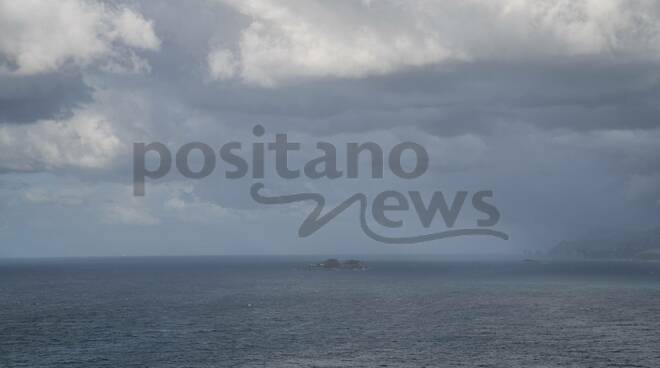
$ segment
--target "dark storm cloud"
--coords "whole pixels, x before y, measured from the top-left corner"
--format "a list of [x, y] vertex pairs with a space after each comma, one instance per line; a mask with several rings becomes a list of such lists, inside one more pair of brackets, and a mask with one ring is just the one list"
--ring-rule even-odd
[[469, 63], [442, 70], [413, 71], [382, 79], [377, 82], [382, 88], [406, 95], [414, 94], [421, 97], [413, 107], [434, 111], [435, 115], [426, 116], [418, 122], [433, 135], [452, 135], [469, 133], [486, 134], [496, 128], [498, 122], [516, 122], [544, 129], [562, 129], [576, 131], [631, 129], [651, 130], [660, 127], [660, 108], [656, 102], [660, 97], [660, 68], [657, 64], [619, 63], [594, 59], [590, 60], [565, 60], [560, 64], [534, 62], [526, 63]]
[[657, 64], [625, 63], [580, 59], [561, 63], [468, 63], [439, 67], [427, 67], [358, 79], [323, 78], [294, 82], [275, 88], [263, 88], [245, 85], [237, 81], [207, 83], [199, 76], [173, 80], [181, 102], [193, 109], [203, 111], [245, 124], [252, 120], [325, 135], [335, 132], [359, 132], [413, 124], [438, 136], [454, 136], [468, 133], [486, 135], [502, 121], [513, 121], [544, 129], [563, 129], [577, 131], [632, 129], [650, 130], [659, 127], [660, 106], [656, 103], [660, 98], [660, 68]]
[[71, 110], [92, 101], [93, 88], [84, 83], [81, 73], [54, 73], [25, 76], [0, 75], [0, 123], [29, 123], [39, 120], [67, 118], [71, 116]]

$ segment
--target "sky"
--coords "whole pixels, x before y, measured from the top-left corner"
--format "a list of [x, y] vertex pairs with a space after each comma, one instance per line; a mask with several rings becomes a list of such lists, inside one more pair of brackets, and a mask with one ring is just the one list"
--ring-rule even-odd
[[[257, 0], [159, 1], [0, 1], [0, 257], [240, 254], [510, 254], [547, 249], [560, 241], [597, 233], [650, 229], [660, 225], [660, 2], [653, 0], [436, 0]], [[299, 168], [318, 155], [317, 142], [332, 142], [337, 148], [338, 165], [344, 165], [348, 143], [377, 142], [386, 153], [402, 142], [416, 142], [429, 153], [428, 171], [414, 180], [395, 177], [387, 167], [383, 178], [371, 178], [362, 160], [359, 178], [282, 179], [273, 173], [273, 155], [266, 156], [267, 178], [225, 178], [226, 163], [218, 157], [217, 169], [203, 179], [186, 178], [173, 168], [164, 178], [146, 180], [146, 196], [133, 196], [134, 142], [163, 142], [174, 154], [187, 142], [203, 142], [218, 152], [225, 143], [242, 142], [242, 156], [249, 160], [253, 142], [272, 142], [278, 132], [301, 144], [301, 151], [290, 155], [290, 166]], [[262, 181], [269, 196], [319, 192], [326, 200], [326, 212], [356, 193], [365, 193], [370, 204], [382, 191], [418, 191], [428, 198], [437, 190], [450, 198], [458, 191], [489, 191], [500, 215], [496, 228], [510, 236], [508, 240], [485, 236], [465, 236], [411, 244], [386, 244], [369, 238], [360, 227], [359, 206], [350, 207], [308, 237], [298, 237], [298, 228], [315, 206], [310, 201], [266, 206], [251, 199], [250, 186]], [[411, 211], [388, 215], [405, 220], [401, 228], [380, 228], [367, 210], [369, 226], [392, 236], [409, 236], [446, 228], [440, 217], [426, 230]], [[456, 226], [473, 226], [480, 215], [471, 211], [469, 197]], [[190, 154], [191, 167], [200, 168], [202, 156]], [[253, 135], [256, 124], [264, 127], [263, 137]]]

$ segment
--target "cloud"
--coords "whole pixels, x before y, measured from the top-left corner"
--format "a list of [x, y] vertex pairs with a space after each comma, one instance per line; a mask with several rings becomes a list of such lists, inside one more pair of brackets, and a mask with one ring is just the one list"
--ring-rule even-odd
[[132, 225], [139, 225], [143, 226], [156, 225], [160, 223], [160, 220], [149, 213], [147, 209], [139, 206], [133, 206], [113, 205], [106, 208], [104, 214], [104, 221], [111, 224]]
[[[579, 57], [599, 55], [622, 59], [658, 59], [660, 55], [660, 5], [651, 0], [630, 1], [620, 0], [567, 0], [557, 1], [539, 0], [523, 1], [515, 0], [483, 1], [479, 0], [434, 2], [424, 1], [351, 1], [345, 2], [265, 0], [222, 0], [252, 20], [243, 31], [238, 42], [241, 79], [248, 83], [264, 86], [272, 86], [288, 80], [304, 77], [330, 77], [353, 78], [384, 74], [408, 68], [454, 61], [538, 59], [548, 57]], [[211, 66], [211, 77], [225, 79], [227, 74], [214, 74]]]
[[119, 39], [128, 46], [140, 49], [157, 50], [160, 46], [160, 42], [153, 29], [153, 22], [145, 20], [143, 16], [127, 8], [122, 8], [114, 18], [112, 22], [113, 26], [109, 32], [111, 39]]
[[83, 66], [102, 61], [109, 65], [116, 63], [135, 63], [136, 57], [133, 49], [148, 50], [158, 50], [160, 42], [153, 29], [153, 24], [141, 15], [126, 7], [115, 8], [99, 3], [79, 0], [46, 1], [28, 0], [22, 1], [0, 0], [0, 54], [5, 62], [0, 64], [0, 71], [17, 75], [30, 75], [55, 71], [68, 64]]
[[10, 171], [29, 172], [72, 168], [81, 169], [97, 169], [106, 168], [121, 151], [123, 146], [108, 120], [103, 117], [87, 111], [79, 111], [71, 118], [63, 121], [53, 120], [44, 120], [28, 125], [8, 125], [0, 126], [0, 171]]
[[75, 187], [57, 188], [31, 187], [26, 189], [21, 192], [22, 199], [28, 203], [35, 204], [53, 204], [65, 206], [80, 206], [84, 204], [93, 193], [91, 188], [83, 186], [77, 186]]
[[650, 203], [656, 202], [658, 204], [660, 196], [660, 173], [648, 174], [650, 175], [634, 174], [625, 182], [625, 193], [629, 199], [634, 200], [648, 201]]
[[87, 85], [79, 73], [50, 73], [27, 76], [0, 75], [0, 123], [29, 123], [38, 120], [71, 118], [72, 110], [92, 101], [93, 88]]
[[[252, 142], [269, 142], [275, 133], [286, 133], [304, 148], [290, 157], [291, 167], [298, 167], [319, 153], [313, 146], [318, 141], [334, 142], [340, 149], [348, 142], [376, 141], [385, 148], [406, 140], [423, 144], [432, 159], [428, 173], [414, 182], [393, 180], [311, 181], [306, 179], [265, 181], [272, 193], [320, 192], [334, 205], [357, 191], [372, 194], [385, 190], [447, 191], [493, 189], [505, 225], [518, 229], [512, 242], [524, 243], [525, 232], [533, 244], [551, 243], [586, 226], [620, 228], [658, 223], [659, 125], [660, 72], [657, 1], [554, 1], [413, 1], [190, 1], [184, 8], [168, 2], [94, 1], [33, 2], [0, 2], [0, 63], [5, 69], [0, 78], [0, 221], [6, 223], [0, 242], [14, 248], [16, 254], [41, 254], [37, 243], [51, 244], [55, 230], [69, 253], [104, 254], [109, 249], [132, 254], [176, 251], [210, 253], [223, 235], [223, 251], [241, 253], [260, 243], [271, 252], [328, 252], [370, 248], [354, 225], [354, 214], [348, 213], [309, 241], [296, 239], [296, 230], [310, 209], [256, 206], [249, 195], [250, 178], [227, 180], [222, 173], [230, 167], [219, 160], [213, 175], [198, 181], [181, 178], [174, 165], [166, 177], [148, 182], [147, 196], [141, 200], [132, 198], [130, 142], [162, 141], [174, 152], [186, 142], [203, 141], [216, 149], [229, 141], [243, 141], [242, 156], [250, 157]], [[256, 122], [266, 127], [267, 135], [259, 139], [251, 132]], [[33, 16], [16, 9], [31, 9]], [[442, 246], [419, 250], [448, 249]]]
[[170, 186], [171, 193], [163, 206], [169, 213], [174, 213], [179, 221], [187, 222], [208, 223], [216, 223], [220, 221], [226, 220], [230, 217], [236, 217], [236, 211], [221, 206], [211, 202], [201, 200], [195, 193], [193, 185], [186, 185], [182, 186]]
[[218, 80], [230, 79], [236, 75], [237, 66], [235, 58], [232, 52], [228, 50], [218, 49], [209, 54], [208, 60], [210, 72], [212, 78]]
[[660, 158], [657, 153], [660, 139], [660, 129], [648, 130], [629, 130], [613, 130], [589, 132], [572, 132], [560, 135], [553, 139], [561, 149], [576, 149], [596, 155], [611, 167], [628, 174], [639, 174], [644, 175], [656, 173], [660, 173]]

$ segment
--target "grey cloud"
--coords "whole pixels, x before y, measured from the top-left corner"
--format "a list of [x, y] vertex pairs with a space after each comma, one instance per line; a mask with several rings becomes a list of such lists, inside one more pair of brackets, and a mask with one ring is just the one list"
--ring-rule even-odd
[[[606, 55], [562, 55], [554, 59], [533, 58], [516, 60], [449, 62], [393, 71], [385, 75], [372, 75], [357, 79], [326, 76], [296, 80], [273, 89], [245, 86], [240, 81], [208, 82], [207, 77], [206, 52], [217, 44], [227, 48], [240, 37], [241, 31], [251, 20], [223, 4], [193, 3], [184, 10], [165, 3], [144, 3], [140, 9], [147, 17], [155, 19], [154, 26], [158, 34], [163, 34], [163, 47], [160, 53], [149, 58], [152, 66], [151, 84], [145, 83], [144, 88], [163, 92], [163, 97], [186, 109], [200, 111], [238, 126], [259, 122], [324, 135], [348, 131], [358, 132], [404, 125], [417, 125], [435, 135], [490, 134], [500, 121], [515, 121], [547, 129], [566, 129], [580, 131], [611, 129], [652, 129], [658, 126], [656, 117], [659, 111], [656, 103], [660, 74], [658, 63], [633, 59], [610, 58]], [[190, 26], [180, 27], [180, 19], [201, 19]]]
[[660, 96], [660, 66], [653, 64], [621, 64], [592, 60], [570, 62], [563, 65], [482, 63], [460, 64], [447, 69], [431, 67], [356, 80], [341, 80], [325, 79], [303, 82], [274, 89], [253, 88], [230, 82], [219, 85], [185, 83], [181, 86], [182, 96], [190, 106], [239, 120], [257, 120], [292, 126], [305, 131], [328, 134], [333, 131], [361, 131], [405, 125], [420, 125], [433, 134], [449, 136], [468, 133], [487, 134], [501, 121], [515, 121], [546, 129], [566, 129], [580, 131], [618, 129], [653, 129], [659, 126], [660, 109], [656, 102]]
[[71, 116], [72, 110], [92, 101], [93, 88], [85, 83], [81, 74], [77, 73], [51, 73], [47, 74], [20, 77], [7, 75], [0, 75], [0, 123], [28, 123], [48, 119], [65, 119]]

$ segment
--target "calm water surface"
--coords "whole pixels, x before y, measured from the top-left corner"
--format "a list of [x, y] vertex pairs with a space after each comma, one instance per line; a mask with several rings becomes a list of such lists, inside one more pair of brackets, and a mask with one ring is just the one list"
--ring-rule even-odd
[[203, 258], [146, 258], [0, 261], [0, 367], [426, 367], [660, 367], [660, 263], [607, 262], [555, 262], [539, 264], [510, 261], [370, 261], [368, 271], [304, 271], [308, 258], [243, 258], [211, 257]]

